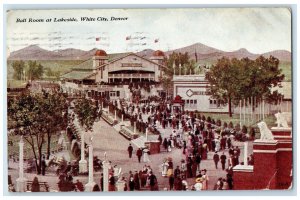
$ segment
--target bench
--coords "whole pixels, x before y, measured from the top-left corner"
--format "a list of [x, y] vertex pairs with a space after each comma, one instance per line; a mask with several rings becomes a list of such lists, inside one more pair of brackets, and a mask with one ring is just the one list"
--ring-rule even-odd
[[[43, 191], [41, 190], [43, 187], [45, 192], [49, 192], [49, 186], [47, 182], [43, 182], [39, 181], [40, 190]], [[27, 181], [26, 183], [27, 191], [31, 191], [32, 187], [32, 185], [33, 181]]]
[[134, 139], [138, 137], [138, 135], [133, 133], [133, 132], [124, 126], [122, 126], [121, 130], [118, 132], [122, 135], [127, 139], [130, 140]]
[[111, 117], [104, 113], [103, 112], [101, 116], [102, 118], [102, 119], [108, 123], [108, 124], [112, 126], [113, 125], [115, 124], [115, 120], [111, 118]]

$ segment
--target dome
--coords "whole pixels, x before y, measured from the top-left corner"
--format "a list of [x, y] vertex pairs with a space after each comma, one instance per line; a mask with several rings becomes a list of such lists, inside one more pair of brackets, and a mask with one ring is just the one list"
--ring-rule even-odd
[[165, 56], [164, 52], [163, 52], [159, 50], [153, 52], [153, 56]]
[[95, 52], [95, 56], [107, 56], [107, 53], [103, 50], [98, 50]]

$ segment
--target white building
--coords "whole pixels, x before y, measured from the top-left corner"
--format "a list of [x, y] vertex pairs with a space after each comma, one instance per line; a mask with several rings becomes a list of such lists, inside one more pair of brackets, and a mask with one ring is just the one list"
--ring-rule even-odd
[[97, 50], [94, 56], [78, 65], [73, 67], [73, 70], [61, 76], [61, 85], [64, 90], [69, 93], [84, 93], [93, 96], [104, 96], [111, 99], [124, 98], [129, 98], [129, 93], [128, 87], [131, 83], [143, 85], [147, 85], [157, 91], [159, 88], [159, 78], [164, 75], [163, 71], [164, 65], [163, 66], [164, 53], [161, 51], [155, 51], [150, 58], [145, 58], [133, 53], [129, 53], [109, 55], [104, 50]]
[[193, 111], [209, 112], [224, 113], [228, 112], [228, 104], [218, 101], [212, 98], [211, 97], [208, 92], [209, 87], [209, 83], [205, 79], [205, 75], [182, 75], [178, 76], [174, 75], [173, 78], [174, 90], [173, 95], [174, 99], [178, 94], [184, 101], [184, 110]]

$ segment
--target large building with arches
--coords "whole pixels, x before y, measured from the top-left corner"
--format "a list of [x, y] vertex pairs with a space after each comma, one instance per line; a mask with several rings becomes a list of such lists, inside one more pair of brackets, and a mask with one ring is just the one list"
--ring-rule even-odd
[[164, 59], [165, 55], [161, 50], [154, 51], [150, 58], [143, 57], [133, 53], [112, 54], [110, 55], [103, 50], [97, 50], [93, 57], [73, 67], [71, 71], [61, 76], [61, 84], [64, 91], [70, 93], [87, 93], [91, 95], [107, 93], [104, 95], [111, 97], [126, 98], [126, 86], [132, 84], [137, 84], [148, 85], [146, 87], [155, 86], [157, 93], [157, 89], [159, 90], [160, 77], [164, 75]]

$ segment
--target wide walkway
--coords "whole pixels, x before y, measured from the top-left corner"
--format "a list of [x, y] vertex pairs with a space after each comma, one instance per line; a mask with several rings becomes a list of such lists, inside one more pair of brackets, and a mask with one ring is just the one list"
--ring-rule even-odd
[[[135, 154], [136, 148], [135, 146], [133, 156], [131, 159], [128, 157], [127, 148], [130, 142], [117, 132], [114, 128], [109, 125], [102, 119], [94, 124], [93, 131], [93, 136], [94, 156], [98, 156], [99, 159], [104, 160], [104, 154], [106, 151], [107, 159], [112, 162], [112, 164], [122, 168], [123, 177], [124, 176], [127, 180], [129, 175], [128, 172], [130, 171], [141, 170], [145, 164], [150, 165], [153, 170], [154, 174], [157, 176], [160, 190], [163, 190], [165, 187], [168, 188], [168, 178], [161, 177], [161, 170], [160, 166], [165, 158], [172, 157], [173, 159], [174, 167], [180, 164], [180, 161], [183, 157], [182, 150], [174, 148], [171, 152], [164, 152], [164, 150], [159, 154], [150, 155], [150, 163], [138, 163], [138, 160]], [[207, 160], [201, 162], [201, 169], [207, 169], [207, 173], [209, 177], [208, 189], [212, 190], [218, 178], [226, 176], [226, 171], [221, 170], [221, 166], [219, 162], [219, 169], [216, 170], [212, 159], [213, 153], [209, 152]], [[48, 182], [52, 190], [58, 190], [57, 186], [58, 178], [55, 174], [46, 174], [46, 176], [38, 176], [39, 180]], [[11, 176], [14, 183], [18, 176], [18, 171], [15, 167], [14, 169], [10, 169], [8, 174], [13, 175]], [[79, 176], [74, 178], [74, 182], [77, 179], [81, 180], [85, 185], [88, 180], [88, 176]], [[100, 172], [96, 172], [94, 175], [94, 179], [96, 183], [100, 183]], [[29, 174], [25, 173], [25, 176], [31, 181], [36, 174]], [[194, 183], [194, 179], [188, 179], [189, 187]], [[171, 129], [166, 129], [164, 135], [171, 133]], [[249, 152], [248, 154], [252, 153], [252, 144], [249, 144]], [[243, 158], [243, 150], [241, 150], [240, 162]], [[242, 143], [234, 143], [234, 145], [242, 146]], [[228, 157], [227, 149], [225, 152]]]

